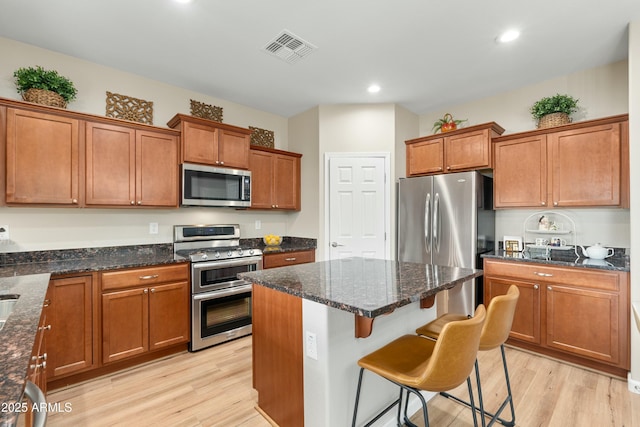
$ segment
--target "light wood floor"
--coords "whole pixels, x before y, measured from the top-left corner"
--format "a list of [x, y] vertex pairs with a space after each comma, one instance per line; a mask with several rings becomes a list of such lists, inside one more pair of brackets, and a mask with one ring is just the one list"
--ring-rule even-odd
[[[51, 391], [47, 397], [49, 402], [71, 403], [72, 412], [49, 413], [48, 426], [182, 426], [269, 427], [269, 423], [254, 409], [256, 396], [251, 387], [251, 337], [247, 337], [195, 353], [183, 353], [64, 389]], [[516, 408], [516, 426], [562, 426], [627, 427], [640, 426], [640, 395], [628, 392], [626, 382], [507, 347], [507, 357]], [[499, 351], [479, 353], [484, 395], [488, 410], [505, 392]], [[438, 396], [428, 403], [431, 426], [472, 426], [471, 411], [443, 397]], [[465, 385], [452, 393], [467, 398]], [[419, 425], [424, 425], [419, 415], [412, 419]]]

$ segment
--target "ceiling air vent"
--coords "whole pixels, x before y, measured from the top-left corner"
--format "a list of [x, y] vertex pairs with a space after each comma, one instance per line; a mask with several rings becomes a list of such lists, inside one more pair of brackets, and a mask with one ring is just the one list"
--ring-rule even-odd
[[264, 51], [274, 56], [291, 64], [295, 63], [299, 60], [313, 52], [317, 47], [295, 35], [288, 30], [284, 30], [264, 47]]

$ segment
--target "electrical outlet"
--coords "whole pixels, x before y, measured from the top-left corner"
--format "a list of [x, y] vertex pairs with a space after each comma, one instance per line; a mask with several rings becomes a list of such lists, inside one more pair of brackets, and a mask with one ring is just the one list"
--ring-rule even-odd
[[0, 225], [0, 240], [8, 240], [10, 239], [9, 230], [9, 226], [7, 225]]
[[318, 360], [317, 344], [316, 334], [308, 331], [306, 331], [306, 355], [311, 358], [315, 360]]
[[149, 234], [158, 234], [158, 223], [156, 222], [150, 222], [149, 225]]
[[261, 228], [261, 220], [256, 220], [255, 223], [255, 228], [256, 230], [260, 230]]

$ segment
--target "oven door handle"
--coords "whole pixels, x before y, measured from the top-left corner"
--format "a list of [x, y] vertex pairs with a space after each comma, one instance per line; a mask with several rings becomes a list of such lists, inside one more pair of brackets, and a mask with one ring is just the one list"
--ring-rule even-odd
[[247, 284], [249, 285], [237, 286], [225, 289], [218, 290], [206, 293], [200, 294], [193, 294], [193, 300], [198, 301], [208, 299], [215, 299], [247, 292], [251, 292], [252, 288], [252, 284]]
[[199, 271], [205, 269], [211, 269], [211, 267], [220, 268], [236, 266], [253, 264], [257, 264], [261, 267], [262, 260], [262, 256], [257, 256], [253, 257], [246, 257], [237, 259], [229, 260], [219, 260], [205, 261], [192, 263], [192, 267], [194, 271]]

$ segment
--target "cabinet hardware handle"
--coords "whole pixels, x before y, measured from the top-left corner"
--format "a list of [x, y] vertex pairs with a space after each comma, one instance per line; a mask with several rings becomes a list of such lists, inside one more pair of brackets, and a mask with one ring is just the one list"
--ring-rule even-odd
[[51, 324], [49, 324], [49, 325], [41, 327], [40, 329], [43, 330], [51, 330]]
[[157, 274], [153, 275], [139, 276], [139, 280], [148, 280], [158, 278], [159, 276], [160, 275]]
[[546, 202], [542, 201], [544, 202], [541, 202], [541, 205], [544, 206], [546, 205]]
[[552, 291], [552, 287], [551, 286], [547, 286], [547, 290]]
[[139, 200], [137, 203], [137, 205], [142, 205], [142, 201]]
[[296, 258], [294, 257], [290, 258], [285, 258], [285, 261], [296, 261]]
[[553, 274], [547, 273], [534, 272], [535, 275], [543, 277], [553, 277]]
[[534, 290], [538, 290], [539, 288], [539, 286], [540, 285], [536, 284], [533, 286]]
[[36, 370], [39, 368], [47, 369], [46, 368], [46, 361], [44, 361], [40, 364], [31, 364], [30, 367], [31, 369]]
[[79, 203], [78, 202], [78, 200], [76, 199], [72, 199], [72, 203], [75, 204]]
[[32, 356], [31, 360], [36, 361], [41, 359], [45, 361], [47, 360], [47, 353], [45, 352], [44, 354], [36, 356]]
[[224, 161], [221, 161], [220, 164], [223, 165], [224, 165]]
[[553, 204], [554, 206], [558, 206], [558, 202], [556, 200]]
[[276, 204], [275, 207], [278, 208], [280, 206]]
[[151, 288], [151, 293], [155, 293], [155, 288]]
[[131, 206], [132, 205], [135, 205], [135, 201], [131, 200], [133, 201], [130, 201]]
[[43, 305], [44, 307], [48, 307], [51, 303], [50, 299], [45, 299]]
[[143, 291], [144, 294], [147, 294], [148, 293], [148, 289], [146, 287]]

